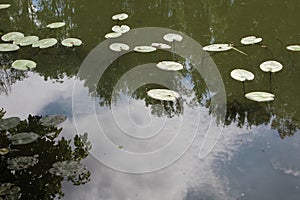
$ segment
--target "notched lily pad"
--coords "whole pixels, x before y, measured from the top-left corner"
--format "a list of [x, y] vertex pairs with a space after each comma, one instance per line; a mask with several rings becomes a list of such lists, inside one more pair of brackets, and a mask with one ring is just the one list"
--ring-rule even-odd
[[117, 20], [121, 21], [127, 19], [128, 18], [128, 14], [124, 13], [120, 13], [120, 14], [113, 15], [112, 18], [113, 20]]
[[19, 60], [17, 60], [12, 63], [12, 68], [15, 68], [13, 69], [24, 71], [36, 68], [36, 64], [37, 65], [34, 61], [21, 59]]
[[39, 135], [35, 133], [31, 132], [22, 132], [24, 133], [19, 133], [12, 135], [8, 136], [8, 138], [12, 143], [14, 145], [22, 145], [31, 143], [35, 141], [39, 138]]
[[22, 46], [26, 46], [31, 45], [35, 42], [37, 42], [39, 39], [39, 37], [35, 36], [27, 36], [25, 37], [24, 37], [20, 39], [14, 41], [14, 44]]
[[62, 115], [54, 115], [50, 116], [46, 116], [41, 118], [40, 121], [43, 126], [55, 126], [63, 122], [67, 119], [67, 117]]
[[178, 41], [178, 42], [182, 41], [183, 37], [181, 35], [173, 33], [170, 33], [165, 35], [164, 34], [163, 39], [169, 42], [171, 42]]
[[26, 169], [33, 166], [37, 164], [39, 160], [38, 159], [38, 158], [30, 156], [21, 156], [16, 158], [10, 159], [7, 162], [7, 168], [13, 170], [21, 170]]
[[231, 45], [227, 44], [212, 44], [210, 45], [204, 46], [203, 49], [205, 51], [218, 52], [223, 51], [227, 51], [232, 49], [233, 47]]
[[158, 50], [154, 47], [150, 46], [136, 46], [133, 50], [137, 52], [145, 53], [152, 52]]
[[123, 33], [111, 32], [113, 33], [107, 33], [105, 36], [105, 38], [108, 38], [106, 39], [111, 38], [116, 38], [121, 36], [122, 34]]
[[48, 171], [52, 174], [57, 176], [68, 177], [73, 177], [87, 173], [87, 170], [85, 166], [78, 161], [60, 161], [62, 162], [57, 162], [53, 164], [51, 169]]
[[175, 101], [181, 96], [178, 93], [172, 90], [164, 89], [151, 89], [153, 90], [149, 90], [147, 93], [148, 96], [154, 99], [164, 101]]
[[83, 43], [82, 42], [80, 39], [76, 38], [68, 38], [64, 39], [61, 43], [62, 45], [68, 47], [79, 46]]
[[255, 76], [254, 75], [252, 72], [242, 69], [236, 69], [232, 70], [230, 74], [233, 79], [240, 81], [253, 80]]
[[122, 43], [114, 43], [110, 45], [109, 48], [114, 51], [119, 52], [123, 51], [121, 50], [128, 51], [130, 47], [126, 44]]
[[280, 62], [273, 60], [269, 60], [271, 61], [267, 61], [263, 62], [260, 66], [260, 69], [265, 72], [277, 72], [281, 70], [282, 70], [283, 66]]
[[159, 62], [156, 66], [161, 69], [163, 70], [172, 71], [178, 71], [183, 69], [183, 65], [179, 63], [172, 61], [161, 61], [163, 62]]
[[11, 33], [7, 33], [2, 36], [1, 39], [6, 42], [18, 40], [24, 37], [24, 34], [20, 32], [9, 32]]
[[57, 39], [53, 38], [45, 38], [47, 39], [43, 39], [33, 43], [32, 46], [33, 47], [38, 47], [42, 49], [51, 47], [57, 44], [58, 40], [57, 42]]
[[20, 49], [20, 47], [14, 44], [5, 43], [1, 43], [0, 46], [0, 52], [7, 52], [16, 51]]
[[0, 185], [0, 199], [3, 200], [17, 200], [21, 198], [21, 192], [20, 194], [21, 188], [14, 185], [15, 184], [7, 183], [3, 183], [1, 184]]
[[128, 32], [130, 29], [130, 27], [126, 25], [120, 25], [122, 26], [116, 25], [112, 27], [112, 31], [116, 32], [117, 33], [121, 33], [122, 34]]
[[12, 117], [8, 118], [0, 119], [0, 131], [6, 130], [10, 130], [9, 129], [17, 127], [20, 123], [21, 119], [20, 121], [20, 118], [16, 117]]

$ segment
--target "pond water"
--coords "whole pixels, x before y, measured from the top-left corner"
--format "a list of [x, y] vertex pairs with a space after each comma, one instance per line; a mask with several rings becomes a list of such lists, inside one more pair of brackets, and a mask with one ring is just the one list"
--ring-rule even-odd
[[[56, 38], [59, 42], [55, 47], [40, 50], [27, 46], [17, 52], [0, 52], [0, 107], [3, 118], [18, 117], [23, 121], [7, 131], [0, 127], [1, 134], [0, 141], [1, 155], [0, 198], [9, 196], [13, 199], [109, 199], [113, 200], [126, 199], [146, 200], [151, 199], [205, 200], [244, 199], [284, 199], [295, 200], [300, 198], [300, 139], [299, 130], [300, 111], [299, 72], [300, 53], [287, 50], [287, 45], [300, 44], [300, 32], [298, 20], [300, 16], [300, 2], [296, 0], [279, 1], [205, 0], [170, 0], [132, 1], [128, 0], [108, 1], [71, 1], [11, 0], [11, 7], [0, 10], [0, 25], [1, 35], [13, 31], [19, 31], [27, 35], [36, 35], [42, 38]], [[157, 101], [147, 96], [147, 91], [156, 88], [166, 88], [177, 91], [181, 97], [174, 102]], [[28, 144], [13, 145], [9, 136], [22, 132], [34, 132], [40, 135], [38, 139]], [[272, 92], [275, 96], [274, 102], [255, 102], [245, 98], [243, 94], [254, 91]], [[254, 80], [245, 82], [245, 92], [242, 83], [230, 78], [230, 71], [239, 68], [246, 69], [255, 75]], [[135, 46], [149, 45], [153, 42], [163, 42], [173, 47], [169, 50], [159, 50], [149, 53], [140, 53], [132, 51]], [[234, 45], [239, 51], [232, 50], [216, 53], [203, 52], [202, 47], [213, 43], [226, 43]], [[25, 71], [16, 71], [9, 66], [17, 59], [29, 59], [37, 62], [37, 68]], [[173, 60], [183, 64], [184, 69], [180, 71], [164, 71], [155, 67], [156, 63], [164, 60]], [[108, 39], [104, 37], [115, 24], [125, 24], [131, 27], [130, 31], [118, 38]], [[276, 60], [283, 64], [283, 69], [271, 75], [258, 68], [266, 60]], [[57, 126], [45, 126], [39, 116], [64, 115], [68, 119]], [[40, 161], [20, 165], [25, 169], [12, 169], [8, 164], [20, 156], [29, 156]], [[68, 37], [81, 38], [83, 45], [73, 48], [62, 47], [61, 41]], [[248, 46], [240, 44], [241, 38], [251, 35], [263, 38], [262, 43]], [[54, 163], [67, 160], [76, 160], [82, 164], [66, 165], [69, 170], [57, 172]], [[108, 47], [117, 41], [130, 45], [130, 51], [114, 52]], [[168, 42], [163, 40], [163, 36], [170, 32], [183, 35], [182, 41]], [[57, 21], [64, 21], [67, 25], [57, 29], [49, 30], [46, 25]], [[124, 12], [129, 15], [128, 19], [118, 22], [110, 18], [115, 14]], [[88, 142], [83, 138], [86, 131]], [[67, 175], [72, 171], [77, 175]], [[89, 148], [88, 140], [93, 147]], [[3, 185], [8, 182], [14, 185]]]

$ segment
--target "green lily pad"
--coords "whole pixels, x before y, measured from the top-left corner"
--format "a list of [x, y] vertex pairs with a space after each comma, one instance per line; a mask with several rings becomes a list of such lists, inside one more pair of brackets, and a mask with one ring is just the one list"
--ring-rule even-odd
[[42, 49], [51, 47], [57, 44], [58, 40], [57, 42], [57, 39], [53, 38], [45, 38], [47, 39], [43, 39], [33, 43], [32, 46], [33, 47], [38, 47]]
[[172, 33], [170, 33], [165, 35], [164, 34], [163, 39], [169, 42], [178, 41], [178, 42], [182, 41], [183, 37], [181, 35]]
[[9, 149], [7, 148], [0, 148], [0, 155], [7, 155], [5, 154], [9, 153]]
[[234, 69], [230, 74], [233, 79], [240, 81], [253, 80], [255, 76], [254, 75], [252, 72], [242, 69]]
[[233, 47], [231, 45], [227, 44], [212, 44], [210, 45], [204, 46], [203, 49], [205, 51], [218, 52], [223, 51], [227, 51], [232, 49]]
[[0, 199], [3, 200], [17, 200], [21, 198], [21, 192], [20, 194], [21, 188], [14, 185], [15, 184], [7, 183], [3, 183], [1, 184], [0, 185]]
[[14, 44], [2, 43], [0, 45], [0, 52], [8, 52], [15, 51], [20, 49], [20, 47]]
[[37, 164], [39, 160], [35, 157], [29, 156], [19, 156], [21, 157], [14, 158], [7, 161], [7, 168], [13, 170], [21, 170], [26, 169], [33, 166]]
[[163, 62], [159, 62], [156, 66], [161, 69], [163, 70], [172, 71], [178, 71], [183, 69], [183, 65], [179, 63], [172, 61], [161, 61]]
[[64, 39], [61, 43], [62, 45], [68, 47], [79, 46], [83, 43], [82, 42], [80, 39], [76, 38], [68, 38]]
[[65, 26], [66, 23], [64, 22], [53, 22], [55, 23], [51, 23], [46, 26], [48, 28], [53, 29], [60, 28], [64, 26]]
[[121, 36], [122, 34], [123, 33], [111, 32], [113, 33], [109, 33], [105, 35], [105, 38], [108, 38], [106, 39], [111, 38], [116, 38]]
[[291, 51], [300, 51], [300, 45], [289, 45], [291, 46], [287, 46], [286, 48]]
[[22, 46], [26, 46], [31, 45], [35, 42], [37, 42], [39, 39], [39, 37], [35, 36], [27, 36], [25, 37], [24, 37], [20, 39], [14, 41], [14, 44]]
[[276, 95], [266, 92], [249, 92], [251, 93], [247, 93], [245, 96], [246, 98], [254, 101], [261, 102], [273, 101], [275, 96]]
[[83, 174], [87, 172], [87, 170], [83, 164], [82, 164], [78, 161], [60, 161], [62, 162], [57, 162], [53, 164], [51, 169], [48, 171], [52, 174], [57, 176], [68, 177], [72, 177], [77, 176]]
[[41, 118], [40, 121], [43, 126], [55, 126], [63, 122], [67, 119], [67, 117], [62, 115], [54, 115], [50, 116], [46, 116]]
[[258, 38], [255, 36], [248, 36], [241, 39], [241, 44], [248, 45], [252, 45], [258, 43], [260, 43], [262, 40], [262, 38]]
[[112, 27], [112, 31], [116, 32], [117, 33], [121, 33], [122, 34], [128, 32], [130, 29], [130, 27], [126, 25], [120, 25], [122, 26], [116, 25]]
[[277, 72], [281, 70], [282, 70], [283, 66], [280, 62], [273, 60], [269, 60], [271, 61], [267, 61], [263, 62], [260, 66], [260, 69], [265, 72]]
[[17, 60], [12, 63], [12, 68], [15, 68], [13, 69], [24, 71], [29, 70], [37, 67], [35, 66], [37, 65], [34, 61], [21, 59], [19, 60]]
[[19, 40], [20, 39], [24, 37], [24, 34], [20, 32], [9, 32], [11, 33], [7, 33], [2, 36], [1, 39], [6, 42], [11, 41]]
[[171, 49], [171, 46], [167, 44], [161, 43], [152, 43], [151, 46], [156, 48], [159, 49]]
[[123, 51], [122, 50], [126, 51], [129, 50], [130, 47], [126, 44], [122, 43], [114, 43], [110, 45], [109, 48], [114, 51], [119, 52]]
[[112, 18], [113, 20], [117, 20], [121, 21], [127, 19], [128, 18], [128, 14], [124, 13], [120, 13], [120, 14], [113, 15]]
[[0, 4], [0, 9], [5, 9], [10, 7], [12, 5], [10, 4]]
[[6, 130], [10, 130], [9, 129], [17, 127], [20, 123], [21, 119], [20, 121], [20, 118], [16, 117], [12, 117], [8, 118], [0, 119], [0, 131]]
[[15, 145], [20, 145], [27, 144], [31, 143], [35, 141], [39, 138], [39, 135], [35, 133], [31, 132], [25, 133], [27, 132], [22, 132], [24, 133], [19, 133], [12, 135], [7, 138], [11, 141], [12, 141], [12, 144]]
[[137, 52], [145, 53], [152, 52], [158, 50], [154, 47], [150, 46], [136, 46], [133, 50]]
[[152, 89], [147, 92], [147, 95], [152, 98], [155, 99], [163, 101], [175, 101], [181, 96], [178, 93], [172, 90], [164, 89]]

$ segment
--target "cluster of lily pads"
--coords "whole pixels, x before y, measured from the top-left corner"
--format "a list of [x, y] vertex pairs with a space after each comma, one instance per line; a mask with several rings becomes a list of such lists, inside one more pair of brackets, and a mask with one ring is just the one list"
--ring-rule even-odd
[[[247, 70], [243, 69], [233, 69], [230, 74], [232, 78], [243, 83], [243, 87], [244, 93], [246, 98], [254, 101], [261, 102], [273, 101], [275, 96], [274, 94], [267, 92], [263, 92], [259, 91], [254, 92], [246, 93], [245, 88], [245, 81], [250, 81], [254, 79], [255, 77], [253, 73]], [[265, 72], [268, 72], [270, 76], [270, 91], [271, 93], [271, 83], [272, 73], [278, 72], [278, 71], [282, 70], [283, 66], [281, 63], [275, 60], [268, 60], [260, 64], [260, 69]], [[245, 54], [246, 53], [242, 52], [234, 47], [233, 45], [229, 44], [212, 44], [204, 47], [203, 46], [203, 50], [211, 52], [216, 52], [227, 51], [233, 49]], [[246, 45], [250, 45], [259, 44], [262, 40], [263, 39], [255, 36], [248, 36], [241, 39], [241, 44]], [[300, 51], [300, 45], [292, 45], [287, 47], [288, 50], [296, 51]]]
[[[55, 38], [45, 38], [41, 39], [37, 36], [32, 35], [28, 36], [26, 36], [22, 33], [20, 32], [15, 31], [4, 34], [1, 38], [4, 43], [0, 43], [0, 52], [11, 52], [16, 51], [20, 49], [20, 47], [30, 46], [34, 48], [44, 49], [49, 48], [55, 46], [58, 42], [59, 41]], [[28, 70], [35, 68], [36, 68], [37, 63], [31, 60], [23, 59], [17, 59], [19, 60], [15, 60], [12, 64], [12, 68], [23, 71]], [[79, 46], [83, 43], [80, 39], [76, 38], [67, 38], [63, 40], [62, 39], [61, 44], [66, 47], [72, 47]], [[46, 27], [51, 30], [51, 29], [55, 29], [63, 27], [66, 25], [65, 22], [55, 22], [48, 24]], [[0, 4], [0, 9], [8, 8], [12, 5], [8, 4]]]

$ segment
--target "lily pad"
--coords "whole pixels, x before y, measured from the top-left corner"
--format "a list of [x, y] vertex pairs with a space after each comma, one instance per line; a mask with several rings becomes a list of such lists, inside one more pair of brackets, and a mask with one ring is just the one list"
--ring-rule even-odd
[[116, 32], [117, 33], [121, 33], [122, 34], [128, 32], [130, 29], [130, 27], [126, 25], [120, 25], [122, 26], [116, 25], [112, 27], [112, 31]]
[[7, 161], [7, 168], [13, 170], [21, 170], [26, 169], [33, 166], [37, 164], [39, 160], [35, 157], [29, 156], [23, 156], [15, 158], [14, 158]]
[[260, 66], [260, 69], [265, 72], [277, 72], [281, 70], [282, 70], [283, 66], [280, 62], [272, 60], [268, 61], [263, 62]]
[[111, 32], [113, 33], [109, 33], [105, 35], [105, 38], [108, 38], [106, 39], [111, 38], [116, 38], [121, 36], [122, 34], [123, 33]]
[[289, 45], [291, 46], [287, 46], [286, 48], [291, 51], [300, 51], [300, 45]]
[[113, 20], [117, 20], [121, 21], [127, 19], [128, 18], [128, 14], [124, 13], [120, 13], [120, 14], [113, 15], [112, 18]]
[[0, 131], [6, 130], [10, 130], [9, 129], [17, 127], [20, 123], [21, 119], [20, 121], [20, 118], [16, 117], [12, 117], [8, 118], [0, 119]]
[[0, 9], [5, 9], [10, 7], [12, 5], [10, 4], [0, 4]]
[[67, 119], [67, 117], [62, 115], [53, 115], [49, 116], [46, 116], [41, 118], [40, 121], [43, 126], [55, 126], [63, 122]]
[[68, 47], [79, 46], [83, 43], [82, 42], [80, 39], [76, 38], [68, 38], [64, 39], [61, 43], [62, 45]]
[[15, 42], [13, 43], [21, 46], [25, 46], [32, 45], [33, 43], [38, 41], [39, 39], [39, 37], [35, 36], [28, 36], [24, 37], [20, 39], [13, 41]]
[[14, 44], [2, 43], [0, 45], [0, 52], [8, 52], [15, 51], [20, 49], [20, 47]]
[[3, 200], [17, 200], [21, 198], [21, 192], [20, 194], [21, 188], [14, 185], [15, 184], [7, 183], [3, 183], [1, 184], [0, 185], [0, 199]]
[[5, 154], [9, 153], [9, 149], [7, 148], [0, 148], [0, 155], [7, 155]]
[[109, 48], [114, 51], [119, 52], [123, 51], [121, 50], [128, 51], [130, 47], [126, 44], [122, 43], [114, 43], [110, 45]]
[[167, 44], [161, 43], [152, 43], [151, 46], [156, 48], [159, 49], [171, 49], [171, 46]]
[[183, 65], [179, 63], [172, 61], [161, 61], [163, 62], [159, 62], [156, 66], [161, 69], [163, 70], [172, 71], [176, 71], [181, 70], [183, 69]]
[[178, 42], [182, 41], [183, 37], [181, 35], [172, 33], [170, 33], [165, 35], [164, 34], [163, 39], [169, 42], [178, 41]]
[[253, 80], [255, 76], [254, 75], [252, 72], [242, 69], [235, 69], [233, 70], [232, 70], [230, 74], [233, 79], [240, 81], [246, 81]]
[[57, 44], [58, 40], [57, 42], [57, 39], [53, 38], [45, 38], [47, 39], [43, 39], [33, 43], [32, 46], [33, 47], [38, 47], [42, 49], [51, 47]]
[[155, 99], [163, 101], [175, 101], [181, 96], [178, 93], [172, 90], [164, 89], [152, 89], [147, 92], [147, 95], [152, 98]]
[[133, 50], [137, 52], [145, 53], [152, 52], [158, 50], [154, 47], [150, 46], [136, 46]]
[[245, 96], [246, 98], [254, 101], [261, 102], [273, 101], [275, 96], [276, 95], [266, 92], [250, 92], [252, 93], [247, 93]]
[[12, 63], [12, 68], [15, 68], [13, 69], [24, 71], [29, 70], [37, 67], [35, 66], [37, 65], [34, 61], [21, 59], [19, 60], [17, 60]]
[[204, 47], [203, 48], [204, 51], [218, 52], [223, 51], [227, 51], [232, 49], [233, 47], [231, 45], [227, 44], [210, 44], [212, 45], [208, 45]]
[[47, 28], [54, 29], [59, 28], [65, 26], [65, 22], [53, 22], [55, 23], [51, 23], [46, 26]]
[[4, 34], [1, 38], [2, 40], [7, 42], [10, 41], [14, 41], [20, 39], [24, 37], [24, 34], [20, 32], [11, 32]]
[[35, 133], [31, 132], [22, 132], [24, 133], [19, 133], [12, 135], [7, 138], [11, 141], [12, 141], [12, 144], [15, 145], [20, 145], [27, 144], [31, 143], [35, 141], [39, 138], [39, 135]]
[[51, 169], [48, 171], [52, 174], [57, 176], [68, 177], [72, 177], [80, 175], [86, 173], [87, 171], [84, 165], [82, 164], [78, 161], [60, 161], [62, 162], [57, 162], [53, 164]]
[[248, 36], [241, 39], [241, 44], [248, 45], [252, 45], [258, 43], [260, 43], [262, 40], [262, 38], [258, 38], [255, 36]]

